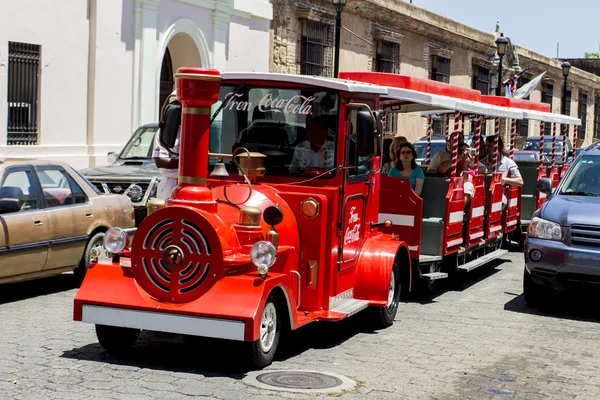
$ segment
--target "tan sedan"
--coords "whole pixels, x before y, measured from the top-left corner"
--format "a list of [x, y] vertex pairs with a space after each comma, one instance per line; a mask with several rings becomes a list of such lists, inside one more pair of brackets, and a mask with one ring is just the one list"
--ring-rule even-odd
[[34, 279], [71, 271], [80, 279], [84, 277], [90, 261], [91, 254], [111, 256], [104, 251], [103, 242], [104, 232], [113, 227], [120, 227], [129, 230], [135, 226], [132, 203], [129, 198], [122, 195], [102, 194], [90, 183], [66, 163], [28, 160], [0, 162], [0, 284]]

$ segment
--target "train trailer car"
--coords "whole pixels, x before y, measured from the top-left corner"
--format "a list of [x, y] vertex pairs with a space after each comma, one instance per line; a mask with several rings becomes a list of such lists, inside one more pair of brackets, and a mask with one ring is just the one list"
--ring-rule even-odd
[[[131, 241], [119, 228], [106, 233], [105, 246], [115, 255], [111, 261], [92, 264], [74, 300], [74, 320], [94, 324], [100, 345], [113, 352], [133, 346], [141, 329], [246, 342], [248, 358], [258, 369], [272, 363], [282, 334], [315, 321], [339, 321], [365, 309], [377, 327], [391, 326], [397, 313], [401, 290], [409, 290], [411, 279], [409, 246], [395, 235], [383, 233], [379, 212], [381, 132], [379, 97], [388, 93], [385, 88], [364, 83], [316, 77], [263, 73], [221, 73], [213, 69], [181, 68], [176, 73], [177, 98], [182, 106], [178, 185], [162, 208], [157, 202]], [[167, 145], [173, 144], [173, 138], [163, 132], [160, 139]]]
[[[417, 196], [406, 179], [381, 177], [380, 219], [389, 219], [394, 225], [382, 229], [397, 236], [408, 244], [411, 254], [413, 277], [422, 288], [429, 292], [433, 291], [439, 280], [463, 272], [468, 272], [504, 255], [508, 252], [501, 248], [503, 239], [502, 176], [494, 170], [486, 175], [479, 172], [472, 178], [475, 193], [466, 202], [464, 192], [464, 177], [457, 172], [457, 154], [459, 134], [464, 128], [466, 119], [474, 118], [476, 128], [473, 140], [475, 149], [480, 149], [482, 118], [494, 119], [495, 125], [495, 138], [499, 135], [499, 118], [523, 119], [522, 111], [484, 103], [480, 92], [430, 80], [394, 74], [363, 72], [342, 72], [339, 77], [380, 85], [387, 88], [388, 94], [380, 96], [382, 107], [386, 110], [396, 112], [418, 112], [429, 117], [427, 137], [432, 137], [432, 125], [431, 114], [439, 113], [446, 116], [446, 130], [451, 149], [452, 168], [449, 177], [426, 176], [421, 195]], [[478, 165], [479, 152], [475, 156], [474, 165]], [[496, 140], [496, 158], [499, 153]], [[453, 125], [449, 117], [453, 113]]]

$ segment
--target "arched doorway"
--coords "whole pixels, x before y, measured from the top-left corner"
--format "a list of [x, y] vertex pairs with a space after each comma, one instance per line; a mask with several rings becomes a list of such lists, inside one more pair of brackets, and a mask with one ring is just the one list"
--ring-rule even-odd
[[163, 105], [169, 95], [174, 89], [174, 73], [170, 53], [167, 47], [163, 60], [161, 68], [160, 77], [160, 81], [158, 113], [160, 119], [160, 112]]
[[185, 66], [188, 67], [203, 67], [202, 57], [197, 45], [191, 36], [185, 32], [181, 32], [173, 35], [169, 41], [163, 58], [160, 75], [159, 100], [158, 108], [160, 116], [160, 109], [171, 92], [175, 89], [174, 83], [174, 75], [178, 68]]

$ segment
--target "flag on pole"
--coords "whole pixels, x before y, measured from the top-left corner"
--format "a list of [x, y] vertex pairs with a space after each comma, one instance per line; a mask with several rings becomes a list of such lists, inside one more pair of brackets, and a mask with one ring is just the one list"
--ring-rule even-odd
[[513, 97], [515, 98], [522, 99], [528, 97], [539, 84], [546, 73], [546, 71], [545, 71], [539, 75], [526, 84], [519, 88], [513, 93]]

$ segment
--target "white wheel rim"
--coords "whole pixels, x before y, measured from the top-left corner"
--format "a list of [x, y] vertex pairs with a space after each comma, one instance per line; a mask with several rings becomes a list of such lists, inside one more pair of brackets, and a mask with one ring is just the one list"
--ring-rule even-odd
[[268, 353], [271, 349], [274, 343], [276, 333], [277, 329], [277, 314], [275, 306], [272, 302], [268, 302], [263, 310], [260, 329], [260, 344], [261, 348], [264, 353]]
[[388, 297], [388, 301], [387, 305], [388, 309], [393, 305], [395, 292], [395, 279], [393, 271], [392, 271], [391, 275], [389, 292]]
[[[100, 241], [93, 245], [91, 249], [97, 249], [99, 253], [98, 260], [98, 261], [102, 261], [107, 260], [112, 258], [112, 254], [106, 250], [102, 242], [103, 241]], [[91, 256], [89, 261], [91, 262]]]

